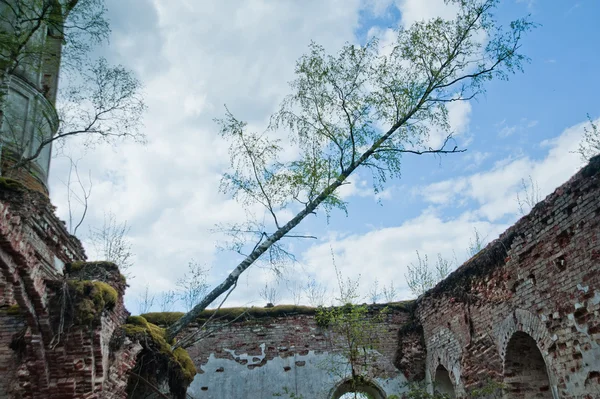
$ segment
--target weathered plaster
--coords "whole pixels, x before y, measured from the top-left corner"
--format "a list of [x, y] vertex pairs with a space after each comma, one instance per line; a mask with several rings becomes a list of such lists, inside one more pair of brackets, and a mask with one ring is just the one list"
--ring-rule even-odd
[[[267, 361], [262, 366], [249, 369], [247, 366], [260, 363], [260, 356], [234, 354], [233, 350], [224, 349], [232, 354], [238, 360], [218, 358], [211, 354], [208, 360], [201, 368], [201, 373], [197, 375], [188, 390], [188, 394], [195, 399], [250, 398], [290, 397], [289, 393], [300, 395], [304, 398], [329, 399], [337, 384], [349, 377], [348, 373], [331, 372], [331, 365], [335, 364], [336, 370], [349, 370], [349, 364], [343, 356], [329, 353], [317, 353], [310, 351], [305, 355], [296, 354], [285, 357], [276, 357]], [[374, 382], [388, 395], [404, 392], [406, 380], [401, 374], [393, 378], [374, 378]], [[245, 360], [249, 363], [243, 364]], [[264, 343], [260, 346], [265, 347]]]

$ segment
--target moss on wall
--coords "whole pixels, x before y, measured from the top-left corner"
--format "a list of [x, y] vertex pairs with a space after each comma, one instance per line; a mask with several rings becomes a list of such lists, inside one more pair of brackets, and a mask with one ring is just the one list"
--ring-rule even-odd
[[150, 312], [152, 313], [147, 313], [140, 315], [144, 318], [149, 322], [161, 326], [169, 326], [185, 314], [182, 312]]
[[21, 191], [25, 190], [25, 187], [19, 182], [10, 178], [0, 177], [0, 190], [2, 190]]
[[65, 272], [71, 276], [85, 280], [93, 280], [95, 279], [103, 281], [108, 281], [117, 280], [124, 284], [126, 283], [126, 278], [120, 272], [118, 265], [112, 262], [106, 261], [95, 261], [91, 262], [85, 261], [78, 261], [76, 262], [65, 264]]
[[21, 314], [21, 310], [18, 304], [13, 304], [15, 305], [8, 306], [4, 306], [0, 307], [0, 313], [11, 316], [18, 316]]
[[[279, 305], [271, 307], [237, 307], [216, 309], [208, 309], [203, 311], [196, 321], [201, 324], [213, 316], [213, 320], [228, 321], [239, 319], [243, 320], [276, 317], [284, 317], [296, 315], [315, 315], [319, 308], [315, 307], [294, 305]], [[148, 322], [162, 326], [169, 326], [185, 314], [182, 312], [153, 312], [141, 314]], [[385, 304], [366, 305], [370, 311], [378, 311], [385, 307], [390, 310], [403, 311], [409, 312], [414, 306], [415, 301], [404, 301]]]
[[116, 304], [118, 299], [118, 294], [116, 290], [108, 284], [101, 281], [79, 280], [67, 282], [73, 305], [73, 321], [78, 324], [88, 324], [99, 320], [104, 310], [112, 310]]
[[[174, 396], [184, 398], [187, 387], [193, 380], [197, 372], [194, 364], [186, 350], [182, 348], [171, 349], [175, 342], [168, 342], [165, 337], [165, 329], [149, 322], [142, 316], [130, 316], [121, 328], [126, 336], [139, 342], [143, 348], [136, 366], [134, 373], [141, 376], [150, 381], [155, 381], [157, 386], [161, 386], [161, 381], [168, 379], [169, 388]], [[131, 380], [129, 384], [135, 384]]]

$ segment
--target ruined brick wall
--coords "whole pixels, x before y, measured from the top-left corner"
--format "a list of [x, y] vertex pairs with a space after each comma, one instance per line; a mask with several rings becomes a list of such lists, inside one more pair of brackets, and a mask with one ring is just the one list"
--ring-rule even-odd
[[[600, 397], [600, 156], [591, 163], [483, 250], [418, 300], [413, 307], [393, 310], [382, 325], [382, 335], [367, 376], [382, 395], [401, 393], [406, 379], [437, 382], [441, 390], [462, 398], [491, 379], [504, 384], [507, 398], [530, 399], [535, 398], [594, 399]], [[115, 345], [113, 332], [124, 322], [128, 314], [121, 301], [126, 284], [115, 275], [63, 275], [64, 265], [86, 258], [78, 241], [69, 234], [44, 195], [23, 188], [3, 179], [0, 183], [0, 397], [39, 398], [124, 398], [129, 371], [134, 365], [141, 346], [124, 338]], [[318, 325], [313, 312], [289, 312], [273, 317], [246, 317], [233, 322], [219, 320], [214, 331], [189, 350], [199, 371], [188, 392], [195, 398], [264, 397], [301, 395], [312, 398], [330, 398], [337, 387], [343, 386], [345, 376], [332, 371], [334, 363], [348, 372], [348, 364], [337, 344], [339, 338]], [[95, 322], [57, 329], [60, 312], [56, 306], [63, 278], [106, 281], [119, 292], [115, 306], [103, 310]]]
[[[139, 344], [126, 340], [117, 347], [110, 348], [113, 331], [124, 322], [129, 314], [124, 307], [122, 298], [126, 285], [117, 270], [96, 276], [63, 275], [64, 266], [74, 261], [85, 260], [85, 255], [79, 241], [67, 232], [63, 222], [57, 219], [52, 206], [44, 194], [27, 189], [18, 183], [0, 178], [0, 397], [71, 399], [69, 398], [125, 398], [125, 388], [128, 376], [127, 371], [134, 365], [136, 356], [141, 348]], [[76, 305], [69, 295], [65, 295], [69, 279], [83, 279], [104, 281], [116, 290], [117, 298], [110, 308], [99, 309], [93, 320], [83, 323], [63, 322], [61, 315]]]
[[[247, 318], [230, 323], [224, 322], [210, 325], [214, 332], [201, 340], [198, 344], [187, 349], [199, 373], [187, 392], [193, 398], [271, 397], [276, 394], [286, 398], [293, 393], [308, 398], [329, 398], [330, 393], [347, 377], [347, 361], [339, 354], [342, 350], [338, 345], [338, 337], [332, 336], [330, 330], [318, 326], [314, 314], [300, 314], [292, 312], [274, 317], [254, 317], [250, 314]], [[396, 354], [398, 329], [408, 321], [408, 311], [396, 309], [389, 312], [379, 330], [376, 360], [370, 365], [371, 369], [366, 373], [381, 390], [389, 394], [398, 392], [406, 379], [392, 364]], [[194, 333], [194, 327], [185, 332]]]
[[596, 398], [600, 397], [600, 245], [600, 158], [596, 157], [590, 164], [552, 194], [482, 251], [418, 301], [417, 313], [423, 327], [427, 351], [426, 375], [429, 381], [434, 380], [437, 371], [446, 369], [454, 386], [455, 394], [460, 396], [490, 377], [505, 384], [510, 398]]
[[21, 358], [22, 354], [18, 339], [24, 330], [25, 326], [25, 322], [21, 316], [10, 311], [10, 308], [2, 306], [0, 309], [0, 344], [0, 374], [0, 398], [7, 398], [11, 392], [13, 392], [17, 383], [17, 371], [18, 367], [22, 362]]
[[[401, 380], [424, 381], [437, 384], [437, 389], [454, 397], [472, 397], [474, 389], [495, 384], [503, 387], [505, 398], [526, 399], [540, 398], [589, 399], [600, 398], [600, 156], [587, 166], [489, 245], [434, 288], [419, 298], [414, 307], [389, 323], [388, 335], [379, 357], [389, 366], [391, 362]], [[269, 397], [274, 394], [330, 398], [332, 391], [325, 389], [339, 383], [333, 378], [327, 378], [323, 366], [335, 353], [324, 330], [317, 326], [313, 315], [295, 314], [273, 318], [251, 320], [225, 325], [189, 350], [200, 372], [189, 391], [193, 398], [248, 397]], [[384, 387], [385, 382], [376, 380], [387, 394], [400, 392], [397, 387]], [[385, 372], [394, 376], [393, 367]]]

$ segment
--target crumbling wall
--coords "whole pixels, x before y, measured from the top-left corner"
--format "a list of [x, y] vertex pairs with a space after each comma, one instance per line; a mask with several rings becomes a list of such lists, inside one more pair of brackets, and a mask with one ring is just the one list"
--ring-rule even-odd
[[[376, 359], [368, 372], [370, 388], [388, 395], [402, 393], [405, 380], [437, 382], [458, 397], [470, 395], [472, 390], [492, 382], [501, 383], [508, 398], [540, 398], [591, 399], [600, 397], [600, 161], [599, 156], [504, 233], [411, 306], [393, 308], [382, 323], [383, 336], [375, 352]], [[26, 398], [126, 398], [127, 383], [143, 346], [121, 333], [129, 314], [123, 306], [122, 298], [126, 285], [114, 265], [103, 263], [77, 263], [86, 259], [79, 241], [67, 233], [64, 224], [57, 219], [47, 198], [7, 179], [0, 179], [0, 396]], [[206, 335], [189, 350], [199, 372], [189, 390], [190, 397], [201, 398], [296, 396], [327, 399], [348, 381], [332, 371], [332, 363], [348, 366], [335, 336], [317, 323], [314, 308], [278, 307], [270, 310], [252, 308], [239, 317], [213, 318], [207, 334], [194, 325], [185, 332]]]
[[[0, 396], [20, 398], [125, 398], [125, 388], [128, 376], [127, 372], [134, 364], [140, 345], [132, 341], [122, 342], [118, 349], [110, 346], [113, 331], [123, 323], [129, 314], [124, 308], [122, 298], [126, 285], [114, 264], [82, 264], [85, 255], [79, 241], [68, 233], [63, 222], [57, 219], [47, 197], [8, 179], [0, 178]], [[83, 275], [90, 270], [100, 271], [100, 275]], [[78, 270], [69, 269], [64, 273], [65, 266], [76, 265]]]
[[0, 397], [4, 398], [9, 396], [10, 392], [14, 391], [17, 383], [17, 368], [22, 362], [23, 347], [21, 338], [26, 326], [25, 322], [18, 312], [18, 308], [14, 306], [0, 306]]
[[600, 217], [600, 158], [596, 157], [588, 165], [489, 245], [418, 301], [417, 314], [423, 327], [427, 351], [426, 373], [428, 381], [434, 381], [436, 368], [441, 365], [448, 370], [457, 395], [465, 395], [469, 390], [486, 383], [487, 378], [504, 383], [510, 398], [600, 398], [598, 379], [600, 372]]
[[[342, 356], [343, 349], [336, 344], [337, 340], [326, 327], [320, 327], [315, 317], [315, 308], [282, 306], [269, 309], [250, 308], [243, 316], [235, 320], [219, 318], [209, 324], [209, 334], [199, 331], [197, 325], [189, 329], [184, 334], [197, 332], [202, 335], [201, 341], [188, 349], [199, 373], [187, 391], [192, 398], [251, 398], [280, 396], [285, 397], [328, 398], [338, 385], [342, 384], [347, 375], [340, 373], [348, 370], [348, 360]], [[387, 394], [396, 394], [402, 390], [407, 378], [392, 365], [397, 349], [398, 330], [408, 321], [409, 313], [402, 307], [390, 307], [382, 324], [376, 350], [376, 358], [367, 374], [373, 376], [372, 383]], [[237, 311], [232, 318], [239, 317]]]

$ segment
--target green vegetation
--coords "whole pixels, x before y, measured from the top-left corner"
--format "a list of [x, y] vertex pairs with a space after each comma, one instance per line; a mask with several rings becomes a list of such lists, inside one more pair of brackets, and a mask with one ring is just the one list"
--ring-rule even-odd
[[[280, 305], [269, 308], [257, 307], [242, 307], [222, 308], [217, 310], [213, 309], [208, 309], [201, 312], [197, 320], [198, 323], [203, 323], [213, 316], [213, 320], [223, 320], [230, 321], [241, 317], [254, 318], [260, 318], [275, 317], [302, 314], [310, 315], [315, 314], [318, 308], [306, 306], [288, 305]], [[179, 312], [150, 312], [141, 315], [149, 321], [160, 326], [170, 326], [185, 313]]]
[[70, 263], [66, 265], [66, 269], [68, 273], [80, 272], [88, 268], [93, 269], [101, 268], [110, 271], [120, 271], [117, 265], [111, 262], [105, 261], [95, 261], [91, 262], [85, 261], [75, 261], [77, 262]]
[[197, 373], [195, 366], [191, 358], [186, 350], [180, 347], [173, 350], [173, 355], [176, 361], [181, 367], [181, 368], [185, 381], [189, 381], [191, 383]]
[[[323, 46], [313, 43], [296, 64], [295, 79], [290, 83], [291, 93], [282, 100], [281, 107], [271, 116], [267, 129], [257, 131], [228, 111], [219, 121], [221, 135], [229, 144], [230, 168], [222, 177], [220, 190], [246, 207], [261, 206], [270, 219], [249, 217], [246, 222], [218, 228], [230, 236], [225, 247], [245, 256], [227, 277], [180, 319], [168, 328], [169, 337], [177, 336], [188, 324], [197, 320], [204, 309], [237, 284], [240, 276], [256, 262], [267, 262], [276, 269], [293, 257], [289, 246], [282, 240], [308, 217], [323, 212], [328, 218], [334, 209], [348, 211], [339, 190], [356, 173], [370, 173], [375, 194], [382, 192], [389, 181], [401, 177], [401, 166], [405, 155], [446, 154], [462, 152], [449, 134], [435, 149], [426, 144], [432, 131], [451, 131], [447, 104], [479, 98], [485, 91], [486, 83], [495, 78], [505, 80], [513, 73], [521, 71], [528, 58], [520, 52], [522, 36], [536, 26], [525, 17], [503, 26], [495, 17], [498, 0], [451, 0], [457, 11], [454, 19], [433, 18], [398, 30], [384, 52], [376, 37], [359, 46], [348, 43], [335, 54], [328, 54]], [[286, 134], [299, 155], [292, 160], [286, 158], [288, 140], [273, 140], [269, 131], [280, 137]], [[277, 215], [292, 204], [302, 204], [295, 216], [280, 221]]]
[[[149, 322], [142, 316], [131, 316], [127, 319], [127, 323], [121, 327], [126, 336], [138, 341], [144, 348], [144, 357], [149, 356], [158, 364], [162, 365], [163, 369], [168, 370], [169, 382], [170, 386], [183, 384], [187, 386], [190, 384], [197, 372], [193, 362], [185, 349], [181, 348], [172, 349], [173, 341], [167, 341], [165, 337], [165, 330], [157, 325]], [[143, 371], [137, 374], [143, 374]]]
[[335, 375], [340, 379], [350, 378], [350, 383], [354, 391], [358, 386], [365, 385], [366, 378], [371, 372], [370, 366], [375, 360], [372, 356], [376, 356], [373, 351], [377, 349], [386, 317], [389, 311], [389, 307], [378, 307], [374, 308], [364, 304], [360, 305], [345, 304], [344, 306], [318, 309], [315, 318], [318, 325], [331, 331], [331, 346], [341, 348], [340, 354], [347, 360], [341, 362], [336, 356], [331, 356], [322, 366], [330, 373]]
[[[328, 308], [293, 305], [279, 305], [272, 307], [237, 307], [216, 309], [208, 309], [201, 312], [196, 322], [202, 323], [209, 319], [214, 314], [213, 320], [223, 320], [230, 321], [241, 317], [248, 318], [262, 318], [275, 317], [304, 314], [305, 315], [315, 315], [318, 319], [319, 309], [330, 309]], [[149, 322], [161, 326], [170, 326], [185, 314], [182, 312], [149, 312], [141, 315]], [[412, 308], [414, 301], [402, 301], [386, 304], [385, 307], [391, 310], [408, 311]], [[383, 308], [383, 305], [364, 305], [371, 311]]]
[[15, 180], [3, 177], [0, 177], [0, 190], [9, 189], [7, 190], [16, 191], [22, 191], [26, 189], [21, 183]]
[[100, 281], [80, 280], [76, 281], [69, 281], [68, 286], [73, 298], [74, 310], [73, 317], [75, 322], [79, 324], [87, 324], [98, 321], [103, 311], [113, 309], [117, 302], [118, 298], [118, 294], [116, 290], [108, 284]]
[[120, 272], [119, 266], [112, 262], [108, 261], [95, 261], [91, 262], [83, 261], [76, 261], [65, 265], [65, 269], [68, 274], [72, 274], [84, 279], [99, 279], [106, 280], [110, 274], [118, 274], [121, 282], [126, 283], [126, 278]]
[[21, 310], [18, 304], [13, 304], [15, 305], [0, 307], [0, 313], [5, 314], [11, 316], [17, 316], [21, 314]]
[[161, 326], [168, 326], [180, 318], [184, 313], [182, 312], [152, 312], [148, 313], [144, 313], [140, 316], [147, 320], [150, 323]]

